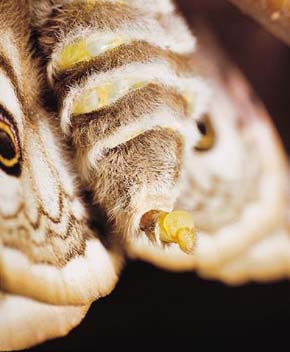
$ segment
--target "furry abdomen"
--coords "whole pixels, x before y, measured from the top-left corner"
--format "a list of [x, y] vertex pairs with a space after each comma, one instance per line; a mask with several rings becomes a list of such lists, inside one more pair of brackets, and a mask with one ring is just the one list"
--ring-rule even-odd
[[[193, 73], [193, 65], [189, 57], [194, 48], [195, 40], [181, 18], [175, 14], [170, 0], [161, 3], [165, 5], [157, 8], [153, 5], [142, 8], [137, 0], [123, 3], [107, 1], [84, 2], [80, 1], [57, 1], [51, 2], [43, 1], [35, 13], [40, 15], [36, 21], [36, 27], [40, 34], [40, 46], [47, 58], [48, 78], [58, 97], [60, 112], [60, 124], [63, 131], [72, 142], [76, 155], [76, 165], [80, 175], [89, 189], [93, 191], [95, 202], [103, 208], [119, 233], [126, 238], [140, 234], [139, 223], [142, 215], [151, 209], [171, 211], [177, 198], [186, 154], [200, 137], [195, 121], [201, 116], [207, 105], [209, 91], [205, 83]], [[88, 101], [99, 100], [99, 104], [88, 108]], [[38, 10], [45, 7], [46, 19]]]

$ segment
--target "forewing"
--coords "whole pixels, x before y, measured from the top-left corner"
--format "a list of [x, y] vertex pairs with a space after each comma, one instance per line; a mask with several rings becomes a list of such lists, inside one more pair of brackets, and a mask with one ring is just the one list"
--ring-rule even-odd
[[81, 201], [75, 186], [76, 182], [69, 166], [69, 162], [57, 128], [53, 124], [53, 118], [39, 106], [40, 98], [40, 85], [36, 62], [32, 60], [28, 42], [29, 38], [29, 15], [26, 1], [0, 1], [1, 22], [0, 31], [0, 126], [1, 130], [0, 187], [0, 287], [10, 293], [23, 295], [55, 304], [88, 304], [93, 300], [110, 292], [116, 283], [121, 263], [120, 255], [102, 244], [96, 231], [92, 231], [88, 225], [87, 212]]
[[69, 331], [79, 324], [89, 308], [85, 306], [72, 307], [74, 306], [54, 306], [38, 302], [24, 297], [0, 293], [0, 351], [9, 351], [25, 349], [49, 339], [63, 336], [69, 333]]

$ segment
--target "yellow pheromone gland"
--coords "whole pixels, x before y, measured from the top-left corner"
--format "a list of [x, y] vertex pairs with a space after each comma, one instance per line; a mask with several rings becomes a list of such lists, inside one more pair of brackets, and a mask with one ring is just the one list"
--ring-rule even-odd
[[129, 80], [120, 82], [118, 81], [113, 83], [107, 82], [99, 86], [89, 89], [83, 90], [82, 94], [74, 100], [72, 111], [72, 115], [77, 115], [84, 114], [96, 111], [109, 105], [113, 103], [124, 95], [128, 93], [129, 91], [139, 89], [147, 83], [143, 81], [135, 83], [133, 79]]
[[57, 69], [61, 71], [71, 68], [77, 64], [81, 62], [87, 62], [97, 56], [122, 44], [124, 42], [119, 38], [115, 38], [111, 37], [105, 38], [100, 38], [96, 35], [92, 35], [87, 38], [78, 39], [67, 45], [64, 48], [59, 55], [57, 62]]
[[[131, 77], [127, 77], [127, 79], [120, 81], [107, 82], [103, 83], [98, 86], [91, 88], [83, 89], [81, 94], [74, 100], [72, 110], [72, 115], [79, 115], [88, 113], [96, 111], [112, 104], [123, 96], [134, 90], [140, 89], [151, 82], [148, 81], [140, 80], [139, 81], [138, 76], [133, 76]], [[158, 83], [153, 79], [151, 83]], [[181, 90], [179, 94], [182, 94]]]
[[195, 230], [194, 223], [192, 215], [188, 212], [184, 211], [173, 211], [169, 213], [156, 210], [151, 210], [144, 214], [141, 220], [140, 225], [141, 230], [145, 232], [148, 236], [150, 238], [159, 236], [161, 241], [167, 243], [176, 243], [184, 252], [189, 254], [193, 252], [195, 245]]
[[58, 60], [57, 66], [59, 70], [64, 70], [70, 68], [76, 64], [83, 61], [88, 61], [91, 57], [91, 55], [87, 47], [87, 44], [85, 40], [78, 40], [66, 46], [60, 54]]
[[159, 221], [160, 235], [160, 239], [164, 242], [168, 242], [177, 243], [184, 252], [189, 253], [193, 251], [195, 243], [195, 232], [194, 223], [192, 215], [188, 212], [184, 211], [173, 211], [169, 213], [164, 213], [161, 217]]
[[112, 103], [113, 98], [115, 95], [115, 85], [108, 83], [104, 84], [104, 85], [87, 90], [86, 90], [74, 101], [73, 107], [72, 114], [75, 115], [85, 114], [102, 108]]
[[[83, 114], [95, 111], [113, 103], [115, 101], [132, 90], [141, 88], [151, 82], [144, 80], [144, 75], [139, 75], [138, 73], [116, 82], [106, 82], [96, 87], [85, 89], [83, 89], [82, 94], [76, 98], [73, 104], [72, 114], [75, 115]], [[127, 43], [127, 40], [117, 37], [112, 34], [109, 34], [102, 37], [99, 33], [95, 33], [85, 38], [79, 38], [66, 45], [59, 55], [56, 61], [56, 66], [57, 70], [61, 71], [69, 69], [82, 62], [89, 62], [99, 55], [107, 51]], [[195, 94], [190, 91], [188, 84], [183, 87], [175, 87], [187, 102], [189, 115], [193, 113], [195, 108]], [[151, 83], [155, 83], [158, 84], [158, 79], [152, 78]], [[161, 81], [160, 83], [164, 85]]]

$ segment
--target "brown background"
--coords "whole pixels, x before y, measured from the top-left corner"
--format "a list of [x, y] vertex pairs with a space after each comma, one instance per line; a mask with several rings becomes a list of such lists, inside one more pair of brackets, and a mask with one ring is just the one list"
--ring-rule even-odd
[[290, 49], [277, 40], [249, 18], [241, 14], [241, 12], [225, 1], [219, 0], [179, 0], [178, 5], [187, 18], [190, 25], [195, 19], [203, 17], [212, 28], [216, 35], [228, 54], [244, 73], [255, 89], [258, 95], [263, 101], [271, 115], [282, 136], [289, 152], [290, 150], [290, 142], [289, 138], [290, 128]]
[[[263, 285], [252, 284], [237, 288], [229, 288], [219, 283], [203, 281], [192, 274], [173, 274], [156, 269], [145, 263], [130, 263], [124, 272], [117, 288], [110, 296], [95, 303], [81, 326], [68, 337], [48, 343], [33, 350], [54, 352], [111, 350], [114, 345], [115, 350], [154, 351], [158, 348], [162, 351], [173, 350], [178, 351], [205, 351], [209, 346], [212, 350], [251, 351], [255, 348], [258, 351], [271, 349], [275, 351], [289, 350], [290, 314], [290, 287], [288, 282]], [[190, 22], [196, 14], [206, 13], [206, 17], [230, 55], [246, 75], [269, 110], [290, 152], [289, 134], [290, 130], [290, 50], [223, 0], [179, 0], [180, 5]]]

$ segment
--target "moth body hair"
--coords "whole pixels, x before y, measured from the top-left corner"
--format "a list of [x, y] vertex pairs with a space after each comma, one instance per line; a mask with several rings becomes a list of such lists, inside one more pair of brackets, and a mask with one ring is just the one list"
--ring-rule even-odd
[[[136, 236], [140, 231], [137, 224], [141, 217], [141, 208], [160, 207], [167, 210], [172, 210], [176, 199], [184, 156], [199, 138], [196, 126], [193, 121], [203, 114], [210, 98], [210, 90], [204, 80], [193, 74], [187, 63], [187, 55], [195, 49], [195, 39], [182, 18], [174, 12], [172, 2], [164, 2], [152, 11], [148, 11], [150, 5], [139, 7], [137, 1], [124, 4], [98, 1], [92, 4], [81, 2], [58, 2], [52, 16], [47, 16], [46, 22], [41, 15], [36, 27], [40, 33], [39, 42], [44, 53], [48, 57], [47, 72], [50, 83], [58, 92], [60, 103], [60, 122], [62, 130], [74, 143], [76, 154], [76, 164], [87, 188], [93, 191], [95, 203], [104, 208], [114, 223], [116, 229], [124, 238]], [[149, 56], [139, 61], [137, 52], [131, 51], [127, 63], [118, 64], [104, 71], [86, 72], [85, 68], [102, 55], [114, 56], [114, 48], [109, 48], [86, 60], [80, 59], [66, 69], [62, 69], [58, 62], [60, 57], [70, 45], [101, 37], [120, 38], [124, 46], [134, 43], [146, 43], [153, 54], [160, 57]], [[81, 103], [82, 95], [108, 83], [112, 85], [121, 83], [129, 85], [119, 95], [116, 87], [116, 98], [100, 109], [96, 106], [84, 113], [73, 115], [76, 99]], [[187, 93], [193, 97], [194, 103], [191, 111], [186, 97]], [[146, 143], [147, 137], [150, 154], [143, 148]], [[132, 152], [136, 149], [139, 156], [137, 161]], [[132, 90], [131, 86], [142, 83], [142, 86]], [[63, 74], [67, 75], [64, 81], [57, 77]], [[72, 74], [77, 73], [81, 67], [83, 71], [77, 76]], [[165, 8], [162, 4], [170, 4], [171, 8]], [[44, 1], [42, 6], [52, 4]], [[165, 19], [170, 11], [170, 20]], [[145, 198], [141, 202], [141, 193]], [[146, 188], [148, 195], [144, 196]]]

